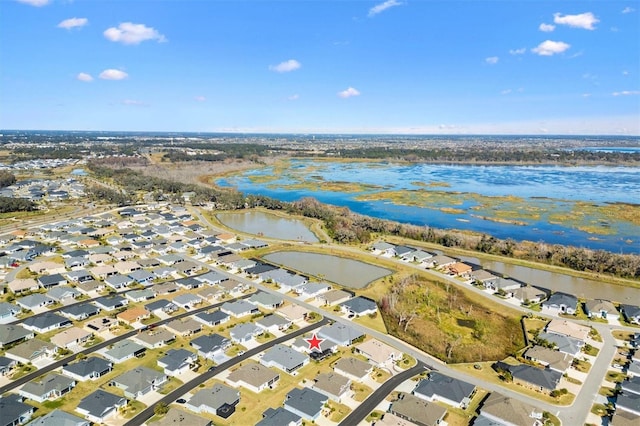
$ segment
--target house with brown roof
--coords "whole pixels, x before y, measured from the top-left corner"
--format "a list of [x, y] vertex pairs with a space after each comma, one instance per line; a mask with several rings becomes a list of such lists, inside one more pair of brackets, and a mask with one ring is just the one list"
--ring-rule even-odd
[[589, 300], [584, 303], [584, 308], [585, 312], [589, 318], [598, 318], [607, 320], [607, 322], [612, 323], [617, 323], [620, 317], [620, 315], [618, 311], [613, 303], [607, 300], [601, 299], [595, 299], [593, 300]]
[[199, 322], [191, 318], [185, 318], [181, 319], [178, 319], [171, 321], [164, 326], [170, 331], [177, 335], [185, 337], [200, 332], [202, 329], [202, 324]]
[[239, 368], [231, 372], [227, 377], [226, 382], [234, 387], [242, 386], [256, 393], [258, 393], [267, 388], [272, 387], [279, 381], [280, 375], [272, 369], [256, 363], [246, 363]]
[[496, 392], [492, 392], [486, 400], [484, 401], [480, 410], [480, 415], [476, 421], [486, 421], [482, 424], [504, 424], [524, 426], [543, 426], [543, 411], [531, 405], [508, 397]]
[[117, 319], [125, 324], [132, 325], [143, 320], [151, 317], [151, 313], [147, 309], [140, 307], [132, 307], [118, 314], [117, 315]]
[[563, 374], [568, 370], [572, 363], [574, 357], [561, 352], [541, 346], [534, 346], [531, 348], [527, 349], [523, 355], [524, 358], [538, 363], [545, 367]]
[[368, 363], [352, 357], [348, 357], [346, 358], [340, 358], [333, 366], [334, 372], [355, 381], [362, 382], [373, 372], [373, 366]]
[[67, 349], [70, 347], [80, 345], [87, 342], [93, 335], [93, 333], [78, 327], [72, 327], [62, 331], [55, 335], [50, 338], [50, 342], [61, 348]]
[[389, 367], [396, 361], [402, 359], [403, 353], [400, 351], [376, 339], [371, 339], [359, 344], [355, 347], [357, 352], [363, 355], [375, 366], [380, 367]]
[[389, 412], [399, 417], [410, 421], [418, 425], [425, 426], [435, 426], [442, 422], [448, 411], [436, 403], [430, 402], [407, 393], [402, 392], [397, 400], [393, 402], [389, 408]]
[[465, 278], [471, 278], [472, 266], [462, 262], [457, 262], [447, 267], [450, 274], [460, 277]]
[[352, 381], [346, 377], [334, 372], [330, 372], [328, 373], [321, 373], [314, 379], [314, 383], [311, 388], [327, 396], [331, 399], [339, 403], [343, 397], [348, 396], [351, 392], [350, 386]]
[[547, 324], [546, 329], [547, 332], [566, 336], [574, 338], [580, 340], [585, 341], [588, 337], [591, 331], [590, 327], [578, 324], [572, 321], [561, 319], [553, 319]]

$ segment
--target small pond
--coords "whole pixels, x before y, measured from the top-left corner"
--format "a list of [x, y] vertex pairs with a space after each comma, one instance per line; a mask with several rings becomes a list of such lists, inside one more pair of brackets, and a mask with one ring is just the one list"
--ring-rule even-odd
[[350, 288], [358, 289], [366, 287], [369, 283], [393, 273], [391, 270], [363, 262], [336, 256], [314, 253], [286, 251], [264, 255], [265, 260], [307, 274]]
[[242, 232], [270, 238], [300, 241], [307, 242], [316, 242], [320, 240], [313, 234], [303, 222], [297, 219], [283, 218], [273, 214], [255, 211], [235, 213], [222, 213], [215, 215], [224, 225]]

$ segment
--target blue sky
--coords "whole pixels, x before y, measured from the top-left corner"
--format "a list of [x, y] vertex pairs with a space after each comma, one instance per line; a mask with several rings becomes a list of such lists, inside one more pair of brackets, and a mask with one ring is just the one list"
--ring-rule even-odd
[[545, 1], [529, 0], [462, 1], [398, 0], [318, 1], [67, 0], [0, 0], [0, 129], [105, 130], [456, 134], [608, 134], [640, 135], [640, 4], [636, 1]]

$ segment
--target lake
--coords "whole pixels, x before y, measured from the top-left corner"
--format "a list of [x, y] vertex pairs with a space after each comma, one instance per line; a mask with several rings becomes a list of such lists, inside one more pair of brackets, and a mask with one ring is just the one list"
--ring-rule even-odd
[[227, 227], [247, 233], [271, 238], [310, 242], [316, 242], [320, 240], [313, 234], [303, 222], [299, 220], [288, 218], [283, 218], [273, 214], [254, 211], [249, 212], [235, 213], [221, 213], [216, 215], [217, 219]]
[[370, 283], [378, 279], [393, 274], [391, 270], [356, 260], [329, 255], [314, 253], [286, 251], [265, 255], [264, 259], [270, 262], [325, 280], [335, 283], [348, 288], [358, 289], [366, 287]]
[[486, 233], [497, 237], [579, 246], [621, 253], [640, 253], [640, 226], [635, 218], [640, 216], [628, 213], [640, 203], [640, 167], [486, 166], [425, 164], [406, 164], [382, 162], [337, 162], [300, 159], [291, 161], [284, 168], [267, 167], [246, 171], [216, 180], [217, 185], [234, 187], [245, 193], [260, 194], [286, 201], [292, 201], [309, 196], [329, 204], [345, 206], [358, 213], [390, 220], [445, 229], [459, 229]]

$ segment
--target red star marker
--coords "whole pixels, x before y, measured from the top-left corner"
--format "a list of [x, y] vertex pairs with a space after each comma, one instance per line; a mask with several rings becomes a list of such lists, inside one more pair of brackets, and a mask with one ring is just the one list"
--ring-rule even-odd
[[309, 350], [318, 349], [316, 350], [321, 351], [320, 345], [324, 340], [325, 339], [320, 339], [316, 336], [315, 332], [311, 339], [305, 339], [309, 344]]

